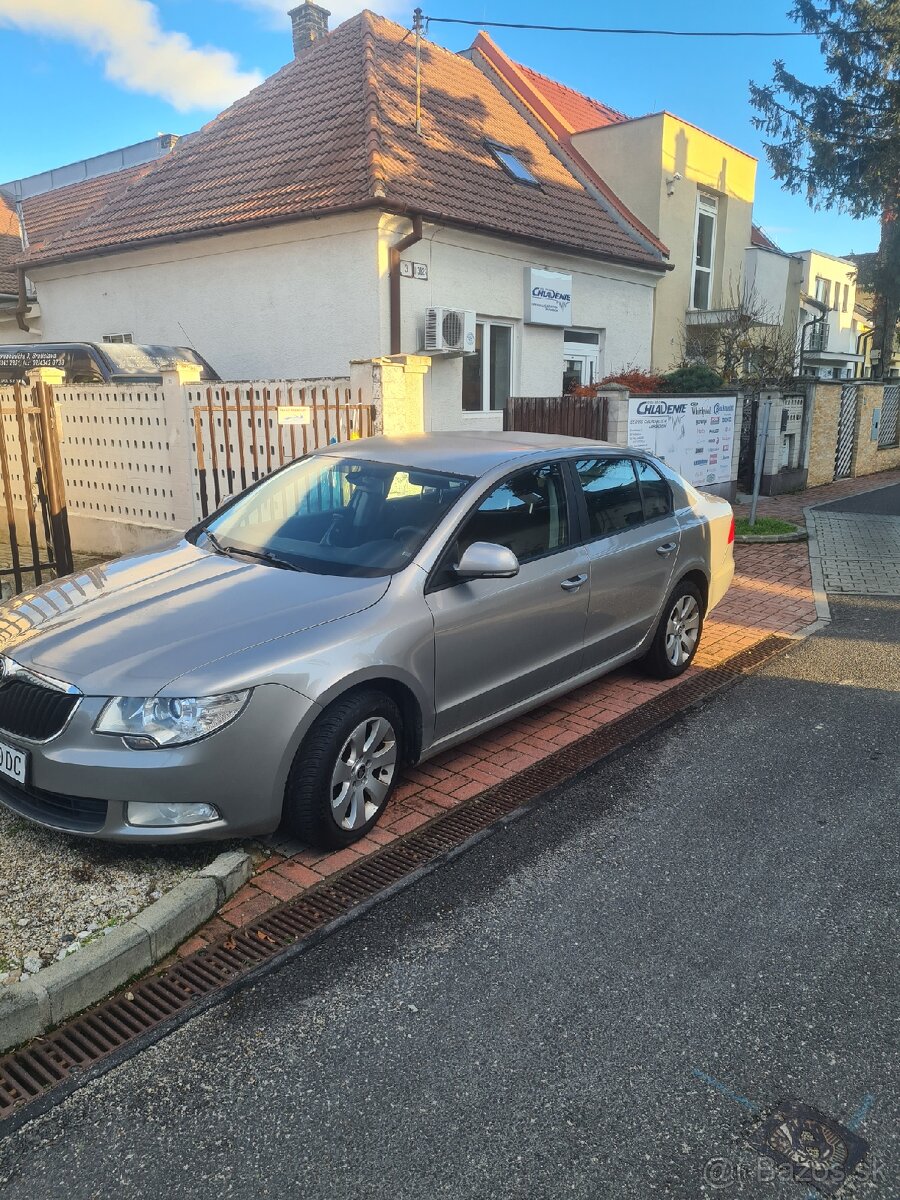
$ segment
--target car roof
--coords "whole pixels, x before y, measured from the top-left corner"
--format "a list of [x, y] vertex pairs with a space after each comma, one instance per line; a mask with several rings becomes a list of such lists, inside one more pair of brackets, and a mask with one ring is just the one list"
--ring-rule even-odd
[[408, 466], [421, 470], [440, 470], [477, 477], [505, 463], [519, 459], [531, 461], [541, 457], [580, 451], [614, 451], [622, 449], [610, 443], [566, 436], [514, 431], [466, 431], [449, 433], [425, 433], [391, 437], [376, 436], [321, 448], [317, 453], [330, 454], [338, 450], [343, 457]]

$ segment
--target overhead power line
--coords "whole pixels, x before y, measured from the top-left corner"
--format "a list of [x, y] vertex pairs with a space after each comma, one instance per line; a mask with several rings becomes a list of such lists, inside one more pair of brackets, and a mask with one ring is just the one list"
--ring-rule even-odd
[[521, 30], [642, 36], [656, 36], [690, 38], [767, 38], [812, 37], [821, 36], [810, 31], [794, 30], [768, 31], [688, 31], [684, 30], [569, 26], [479, 20], [425, 15], [426, 25], [436, 23]]

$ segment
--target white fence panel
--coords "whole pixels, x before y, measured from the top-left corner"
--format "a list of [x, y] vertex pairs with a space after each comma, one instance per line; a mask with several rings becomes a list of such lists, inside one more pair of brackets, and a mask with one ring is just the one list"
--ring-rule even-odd
[[171, 432], [162, 387], [80, 385], [55, 388], [65, 483], [70, 517], [82, 517], [162, 529], [178, 527], [179, 518], [170, 452]]

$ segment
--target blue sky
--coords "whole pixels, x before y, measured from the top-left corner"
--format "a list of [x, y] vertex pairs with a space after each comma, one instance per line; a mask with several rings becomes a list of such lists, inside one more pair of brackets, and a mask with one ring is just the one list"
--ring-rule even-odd
[[[291, 55], [287, 0], [0, 0], [0, 36], [7, 96], [18, 98], [7, 109], [0, 155], [0, 180], [14, 178], [166, 132], [185, 133], [199, 126], [259, 78], [275, 71]], [[492, 29], [492, 35], [510, 55], [633, 116], [666, 108], [760, 158], [755, 218], [786, 249], [818, 248], [833, 253], [871, 251], [878, 243], [877, 222], [856, 220], [838, 212], [812, 211], [801, 197], [790, 196], [771, 178], [751, 116], [746, 82], [768, 80], [773, 59], [782, 56], [797, 74], [812, 81], [824, 77], [818, 47], [813, 39], [720, 40], [613, 37]], [[758, 0], [752, 5], [697, 0], [673, 5], [671, 0], [633, 0], [627, 7], [593, 0], [552, 5], [536, 0], [427, 0], [425, 13], [487, 20], [701, 29], [790, 29], [787, 0]], [[456, 51], [470, 44], [476, 30], [434, 24], [429, 36]], [[413, 6], [397, 0], [384, 0], [377, 9], [409, 25]], [[330, 6], [340, 18], [356, 11], [359, 0], [333, 0]]]

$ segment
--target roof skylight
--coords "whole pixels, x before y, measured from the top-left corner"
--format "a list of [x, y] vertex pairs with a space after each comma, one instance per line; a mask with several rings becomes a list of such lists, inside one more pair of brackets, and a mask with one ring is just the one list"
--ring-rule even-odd
[[488, 140], [484, 143], [503, 168], [514, 178], [520, 182], [535, 186], [540, 186], [539, 182], [532, 173], [521, 161], [511, 149], [499, 143]]

